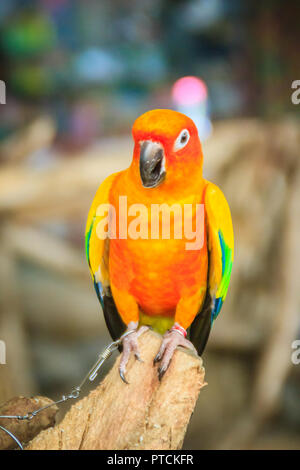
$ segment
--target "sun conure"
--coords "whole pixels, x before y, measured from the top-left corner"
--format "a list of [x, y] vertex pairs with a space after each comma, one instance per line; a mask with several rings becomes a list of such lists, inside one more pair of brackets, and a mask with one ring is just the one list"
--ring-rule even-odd
[[[220, 311], [228, 289], [233, 261], [233, 230], [229, 206], [221, 190], [214, 184], [204, 179], [202, 173], [202, 150], [196, 126], [189, 117], [171, 110], [158, 109], [149, 111], [138, 118], [133, 125], [134, 148], [132, 162], [129, 168], [108, 177], [99, 187], [89, 212], [86, 231], [86, 252], [96, 291], [102, 306], [107, 326], [113, 339], [119, 338], [125, 331], [131, 332], [122, 339], [123, 349], [120, 365], [120, 376], [126, 383], [125, 370], [131, 351], [140, 359], [137, 340], [147, 324], [163, 335], [162, 344], [153, 362], [160, 362], [159, 377], [163, 376], [178, 345], [197, 351], [199, 355], [203, 353], [213, 322]], [[190, 234], [183, 230], [185, 221], [201, 242], [192, 244]], [[169, 219], [162, 214], [162, 209], [169, 210]], [[202, 213], [202, 224], [197, 224], [197, 216]], [[122, 211], [121, 202], [126, 202], [127, 212]], [[178, 222], [178, 216], [181, 222], [181, 237]]]

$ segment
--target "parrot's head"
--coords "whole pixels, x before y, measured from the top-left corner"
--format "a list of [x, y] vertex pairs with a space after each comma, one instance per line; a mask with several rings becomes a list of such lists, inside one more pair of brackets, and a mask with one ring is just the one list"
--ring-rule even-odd
[[197, 129], [193, 121], [188, 117], [181, 113], [172, 110], [164, 109], [152, 110], [140, 116], [135, 122], [133, 126], [133, 136], [135, 144], [132, 165], [135, 174], [144, 188], [174, 188], [182, 185], [189, 186], [195, 180], [202, 176], [202, 151]]

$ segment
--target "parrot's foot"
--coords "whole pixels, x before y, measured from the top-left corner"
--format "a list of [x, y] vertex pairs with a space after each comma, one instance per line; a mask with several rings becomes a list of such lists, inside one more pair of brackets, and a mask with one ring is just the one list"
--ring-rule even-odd
[[168, 368], [172, 359], [174, 353], [177, 346], [181, 346], [191, 350], [197, 355], [197, 351], [191, 342], [184, 337], [181, 333], [176, 330], [171, 329], [163, 336], [163, 340], [160, 348], [158, 353], [154, 359], [154, 364], [161, 362], [160, 366], [158, 369], [158, 374], [160, 381]]
[[125, 377], [126, 369], [127, 364], [131, 354], [133, 351], [135, 358], [141, 362], [143, 362], [140, 356], [137, 338], [144, 332], [150, 328], [146, 326], [141, 327], [137, 330], [138, 323], [130, 323], [126, 331], [121, 339], [123, 347], [123, 350], [120, 362], [119, 369], [119, 373], [122, 380], [127, 384], [129, 383]]

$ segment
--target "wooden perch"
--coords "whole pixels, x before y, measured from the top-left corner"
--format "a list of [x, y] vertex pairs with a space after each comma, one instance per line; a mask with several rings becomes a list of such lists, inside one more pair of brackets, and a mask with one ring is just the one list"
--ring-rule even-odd
[[[4, 418], [0, 419], [0, 425], [4, 427], [11, 432], [23, 443], [27, 443], [43, 430], [55, 424], [55, 417], [58, 410], [57, 406], [54, 405], [43, 411], [33, 419], [29, 421], [25, 420], [21, 421], [17, 419], [8, 419]], [[0, 415], [18, 415], [23, 416], [53, 402], [48, 398], [39, 396], [30, 398], [20, 397], [13, 398], [4, 404], [0, 406]], [[16, 443], [8, 434], [1, 430], [0, 435], [0, 449], [5, 450], [12, 449], [17, 447]]]
[[161, 343], [161, 337], [149, 330], [140, 337], [139, 342], [143, 364], [131, 357], [127, 370], [128, 385], [124, 384], [119, 377], [118, 369], [120, 358], [117, 359], [112, 369], [99, 386], [86, 397], [73, 405], [61, 423], [55, 427], [42, 432], [30, 442], [28, 450], [76, 450], [90, 449], [105, 450], [177, 449], [181, 448], [187, 427], [201, 388], [204, 384], [204, 369], [200, 358], [182, 349], [175, 352], [170, 368], [160, 383], [157, 374], [157, 366], [153, 367], [153, 359]]

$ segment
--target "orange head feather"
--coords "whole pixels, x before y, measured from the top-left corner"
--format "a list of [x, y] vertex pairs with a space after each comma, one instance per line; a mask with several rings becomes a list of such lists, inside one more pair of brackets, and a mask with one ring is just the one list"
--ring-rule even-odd
[[136, 119], [132, 131], [135, 144], [131, 169], [135, 178], [138, 178], [139, 184], [147, 188], [156, 188], [162, 190], [169, 190], [175, 188], [179, 189], [178, 185], [183, 186], [191, 186], [192, 182], [202, 178], [202, 163], [203, 159], [201, 145], [197, 129], [193, 121], [188, 117], [181, 113], [172, 110], [164, 109], [155, 109], [147, 112]]

